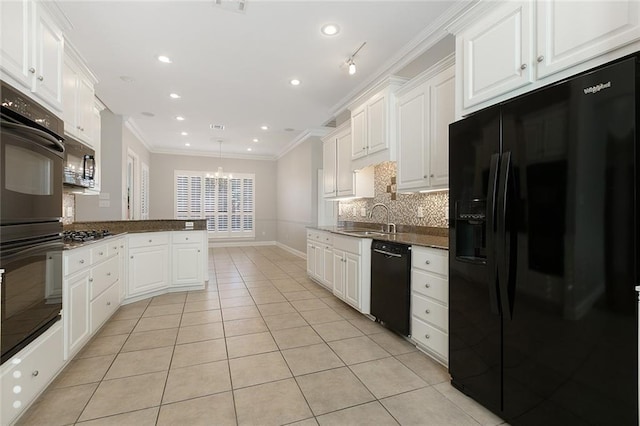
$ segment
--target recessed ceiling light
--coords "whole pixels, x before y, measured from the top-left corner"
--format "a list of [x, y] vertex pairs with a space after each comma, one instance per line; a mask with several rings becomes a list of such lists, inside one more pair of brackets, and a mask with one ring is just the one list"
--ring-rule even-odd
[[262, 130], [267, 130], [270, 128], [266, 125], [264, 125], [260, 127]]
[[179, 121], [184, 121], [185, 119], [184, 117], [180, 116], [176, 116], [175, 119]]
[[252, 141], [255, 142], [259, 142], [259, 139], [255, 138], [253, 138]]
[[250, 151], [248, 152], [252, 151], [252, 148], [247, 148], [247, 151]]
[[331, 24], [326, 24], [321, 27], [321, 30], [322, 34], [329, 36], [333, 36], [339, 33], [339, 27], [335, 24], [333, 24], [329, 23]]
[[180, 95], [175, 93], [171, 93], [169, 96], [173, 99], [178, 99], [182, 97]]
[[292, 79], [291, 81], [290, 79], [290, 84], [294, 86], [297, 86], [301, 84], [301, 81], [297, 79]]
[[185, 143], [185, 146], [188, 147], [190, 146], [190, 143]]
[[132, 83], [135, 82], [135, 79], [131, 78], [133, 77], [125, 76], [120, 76], [119, 78], [124, 82], [128, 83]]
[[182, 136], [187, 136], [188, 134], [189, 133], [184, 131], [182, 132], [181, 133]]
[[172, 63], [172, 60], [168, 57], [164, 55], [160, 55], [156, 58], [161, 62], [166, 63]]

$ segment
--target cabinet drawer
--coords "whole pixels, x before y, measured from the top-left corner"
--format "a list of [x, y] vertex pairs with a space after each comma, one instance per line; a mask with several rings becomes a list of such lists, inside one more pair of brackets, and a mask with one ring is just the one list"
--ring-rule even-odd
[[436, 302], [434, 302], [414, 293], [412, 294], [411, 303], [412, 315], [448, 333], [448, 308]]
[[361, 253], [360, 244], [361, 239], [356, 237], [351, 237], [335, 236], [333, 239], [334, 249], [340, 250], [358, 255]]
[[98, 328], [119, 308], [119, 283], [114, 284], [107, 290], [90, 303], [91, 333], [95, 333]]
[[90, 297], [92, 301], [94, 299], [110, 286], [119, 279], [119, 260], [117, 257], [113, 257], [97, 266], [92, 269], [90, 281], [91, 282], [90, 291]]
[[70, 275], [75, 273], [90, 266], [90, 251], [86, 248], [79, 248], [64, 252], [64, 275]]
[[1, 383], [2, 400], [1, 404], [2, 414], [2, 424], [10, 424], [12, 420], [16, 418], [31, 401], [49, 382], [63, 365], [63, 329], [60, 321], [58, 322], [21, 352], [3, 365], [3, 371]]
[[169, 241], [169, 237], [167, 233], [143, 233], [145, 234], [134, 235], [130, 235], [128, 240], [129, 248], [134, 248], [155, 246], [160, 245], [168, 245]]
[[90, 249], [91, 257], [91, 265], [96, 264], [111, 256], [112, 254], [110, 251], [108, 244], [101, 244], [97, 245], [92, 245]]
[[448, 335], [424, 322], [416, 317], [412, 317], [412, 334], [411, 338], [418, 343], [438, 354], [448, 361]]
[[326, 232], [328, 233], [323, 233], [320, 235], [319, 236], [319, 241], [324, 244], [327, 245], [332, 245], [333, 243], [333, 234]]
[[448, 276], [448, 252], [444, 250], [421, 247], [413, 246], [412, 249], [412, 267], [442, 275]]
[[184, 232], [172, 232], [172, 243], [176, 244], [187, 243], [201, 243], [203, 240], [203, 236], [201, 231], [186, 231]]
[[448, 306], [448, 279], [443, 277], [418, 270], [412, 268], [411, 275], [411, 287], [412, 291], [417, 292], [437, 300]]

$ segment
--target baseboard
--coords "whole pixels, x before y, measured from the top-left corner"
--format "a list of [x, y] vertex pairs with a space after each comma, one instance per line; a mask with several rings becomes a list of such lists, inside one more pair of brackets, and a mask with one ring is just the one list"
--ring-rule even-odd
[[275, 242], [275, 245], [280, 248], [284, 250], [301, 258], [306, 260], [306, 253], [301, 252], [297, 250], [279, 242]]
[[211, 248], [237, 247], [263, 246], [269, 246], [276, 245], [276, 241], [234, 241], [216, 242], [212, 242], [210, 239], [208, 247]]

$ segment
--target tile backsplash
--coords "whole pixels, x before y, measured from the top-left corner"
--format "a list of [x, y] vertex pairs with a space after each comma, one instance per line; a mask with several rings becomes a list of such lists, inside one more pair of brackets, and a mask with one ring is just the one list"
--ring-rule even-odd
[[[374, 173], [374, 179], [375, 191], [374, 198], [352, 200], [339, 202], [339, 221], [386, 223], [386, 211], [382, 208], [377, 208], [371, 219], [361, 215], [363, 208], [367, 215], [374, 203], [383, 203], [390, 208], [390, 219], [393, 223], [406, 225], [436, 227], [448, 228], [448, 210], [449, 206], [448, 191], [443, 191], [427, 193], [417, 193], [407, 194], [395, 193], [396, 162], [385, 162], [375, 166]], [[421, 207], [423, 217], [418, 217], [418, 212]]]

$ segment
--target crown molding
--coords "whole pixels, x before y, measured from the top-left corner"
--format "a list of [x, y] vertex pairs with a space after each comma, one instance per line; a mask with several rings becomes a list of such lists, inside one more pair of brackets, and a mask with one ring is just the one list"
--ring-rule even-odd
[[184, 150], [164, 149], [156, 149], [150, 152], [153, 154], [166, 155], [177, 155], [195, 157], [209, 157], [214, 158], [247, 160], [266, 161], [275, 161], [278, 159], [274, 156], [262, 156], [258, 155], [236, 154], [221, 154], [209, 151], [197, 150], [189, 150], [188, 152]]
[[453, 22], [478, 0], [464, 0], [454, 2], [441, 16], [424, 29], [421, 33], [408, 43], [395, 55], [390, 59], [381, 67], [368, 79], [364, 81], [332, 107], [329, 112], [331, 117], [335, 117], [347, 109], [349, 105], [353, 104], [353, 100], [360, 97], [372, 87], [380, 84], [388, 77], [399, 71], [421, 55], [449, 34], [447, 27]]
[[138, 139], [149, 152], [154, 152], [153, 147], [150, 143], [148, 143], [147, 138], [142, 131], [137, 125], [132, 117], [124, 117], [124, 124], [127, 129]]
[[305, 141], [309, 138], [313, 137], [317, 137], [321, 138], [333, 130], [332, 128], [323, 127], [317, 128], [308, 129], [302, 132], [281, 150], [279, 154], [275, 156], [275, 159], [279, 159], [286, 155], [289, 152]]
[[395, 96], [400, 96], [404, 94], [430, 79], [446, 69], [455, 65], [455, 53], [451, 53], [424, 71], [414, 77], [397, 91]]
[[63, 33], [67, 32], [74, 29], [74, 27], [72, 23], [63, 11], [60, 6], [58, 1], [54, 0], [42, 0], [37, 2], [39, 7], [44, 7], [54, 19], [60, 26]]

